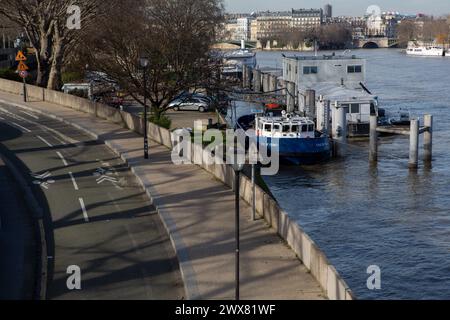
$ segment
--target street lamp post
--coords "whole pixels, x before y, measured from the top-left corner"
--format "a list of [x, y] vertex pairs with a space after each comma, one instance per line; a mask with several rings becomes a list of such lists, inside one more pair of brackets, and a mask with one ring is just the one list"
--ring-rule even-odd
[[144, 157], [145, 159], [149, 159], [149, 153], [148, 132], [148, 117], [147, 96], [147, 69], [149, 65], [149, 59], [144, 57], [141, 57], [139, 63], [140, 61], [140, 65], [143, 70], [144, 92]]
[[235, 274], [235, 300], [239, 302], [240, 296], [240, 223], [239, 219], [240, 213], [240, 174], [243, 169], [244, 164], [233, 164], [233, 168], [235, 175], [234, 187], [235, 191], [235, 235], [236, 245]]

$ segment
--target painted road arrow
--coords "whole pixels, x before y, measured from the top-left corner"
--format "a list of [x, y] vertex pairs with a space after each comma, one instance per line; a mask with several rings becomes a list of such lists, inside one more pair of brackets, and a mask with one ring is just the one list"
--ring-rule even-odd
[[113, 177], [105, 176], [104, 175], [99, 178], [97, 180], [96, 178], [97, 184], [101, 184], [106, 181], [108, 181], [114, 183], [114, 184], [118, 182], [118, 180], [117, 179]]

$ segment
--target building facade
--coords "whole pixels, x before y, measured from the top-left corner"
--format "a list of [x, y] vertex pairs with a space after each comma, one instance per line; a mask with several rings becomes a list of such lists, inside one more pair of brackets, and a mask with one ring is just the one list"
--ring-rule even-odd
[[331, 19], [333, 17], [332, 12], [332, 5], [328, 4], [324, 6], [324, 10], [323, 14], [325, 19]]
[[241, 18], [238, 18], [236, 21], [237, 26], [236, 27], [235, 36], [235, 40], [242, 40], [249, 41], [251, 38], [251, 29], [252, 21], [255, 20], [251, 17], [245, 17]]
[[257, 18], [257, 39], [275, 39], [284, 33], [293, 30], [304, 30], [319, 27], [324, 21], [322, 9], [297, 9], [299, 10], [292, 9], [291, 11], [283, 12], [259, 12]]
[[[294, 30], [304, 30], [318, 27], [325, 22], [324, 13], [323, 9], [292, 9], [291, 11], [273, 12], [268, 11], [251, 14], [230, 14], [226, 16], [225, 30], [223, 39], [236, 41], [240, 40], [253, 41], [268, 39], [276, 39], [285, 33]], [[331, 8], [329, 8], [329, 14], [331, 14]]]
[[266, 12], [260, 14], [257, 18], [257, 39], [269, 39], [278, 38], [279, 36], [287, 31], [291, 30], [292, 22], [292, 17], [290, 12]]
[[306, 9], [294, 10], [293, 8], [291, 15], [291, 20], [292, 28], [297, 29], [303, 29], [314, 28], [320, 26], [323, 22], [323, 9]]
[[7, 35], [3, 32], [1, 33], [0, 44], [0, 69], [12, 67], [15, 62], [15, 54], [14, 41]]
[[382, 37], [395, 38], [397, 35], [397, 28], [398, 22], [402, 19], [398, 13], [388, 13], [384, 12], [380, 15], [373, 15], [367, 17], [367, 24], [366, 35], [369, 37]]

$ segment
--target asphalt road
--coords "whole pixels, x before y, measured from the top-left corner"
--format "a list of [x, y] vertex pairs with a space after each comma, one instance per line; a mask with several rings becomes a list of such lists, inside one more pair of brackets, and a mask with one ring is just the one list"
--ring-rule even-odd
[[33, 299], [35, 287], [36, 255], [37, 250], [35, 246], [36, 242], [32, 218], [25, 205], [19, 189], [13, 177], [0, 157], [0, 267], [0, 300], [28, 300]]
[[[183, 299], [184, 291], [176, 257], [164, 228], [154, 208], [129, 169], [109, 148], [77, 129], [53, 119], [15, 107], [0, 104], [0, 150], [21, 169], [22, 173], [33, 186], [33, 192], [44, 210], [47, 234], [49, 274], [47, 298], [54, 299]], [[67, 270], [74, 265], [81, 270], [81, 290], [70, 290], [67, 284], [68, 278], [72, 284], [76, 283]]]

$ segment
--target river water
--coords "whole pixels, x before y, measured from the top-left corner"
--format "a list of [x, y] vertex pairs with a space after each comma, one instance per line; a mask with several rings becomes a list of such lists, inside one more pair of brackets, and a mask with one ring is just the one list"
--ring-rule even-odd
[[[316, 166], [282, 167], [278, 176], [264, 178], [280, 204], [305, 230], [325, 253], [359, 299], [450, 299], [450, 58], [438, 57], [409, 57], [394, 49], [377, 49], [373, 50], [356, 50], [352, 53], [367, 60], [366, 84], [373, 93], [379, 96], [381, 105], [387, 109], [400, 107], [409, 108], [414, 116], [420, 116], [429, 113], [435, 116], [434, 147], [434, 160], [431, 168], [426, 168], [422, 162], [417, 172], [409, 172], [408, 167], [409, 137], [398, 137], [383, 138], [379, 148], [379, 162], [377, 167], [371, 167], [368, 161], [368, 141], [349, 142], [347, 158]], [[257, 57], [259, 66], [281, 67], [281, 58], [280, 52], [259, 52]], [[372, 291], [367, 288], [367, 268], [373, 265], [379, 266], [381, 270], [381, 289]]]

